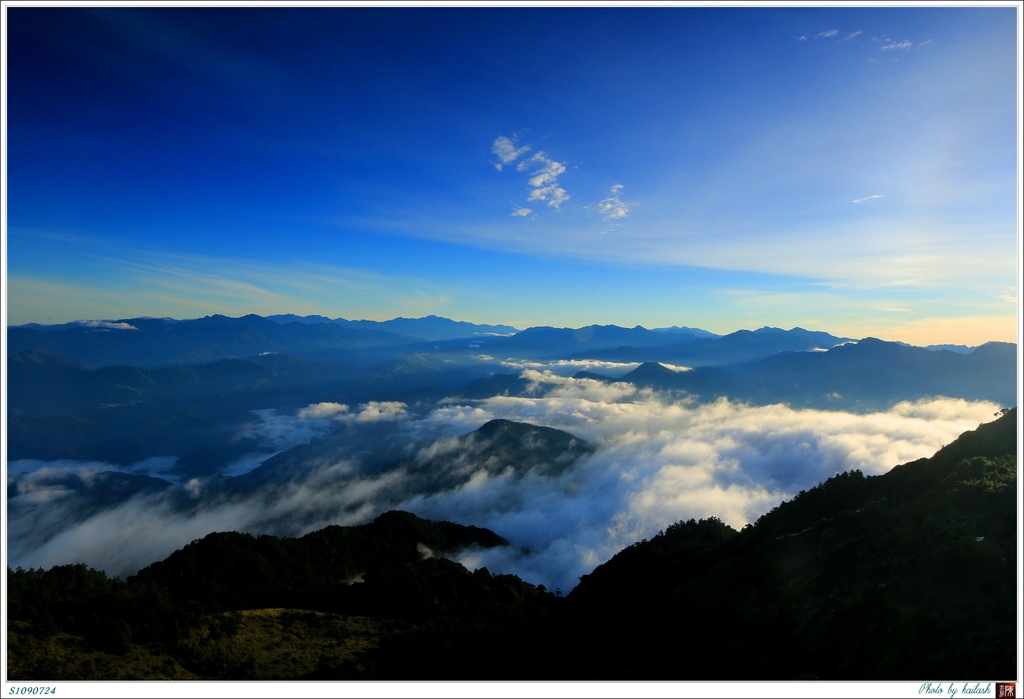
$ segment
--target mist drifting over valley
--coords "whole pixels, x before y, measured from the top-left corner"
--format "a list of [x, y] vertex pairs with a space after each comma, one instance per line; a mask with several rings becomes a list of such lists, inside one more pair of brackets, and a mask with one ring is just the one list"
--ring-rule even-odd
[[[971, 363], [972, 347], [956, 352], [850, 340], [816, 332], [765, 330], [739, 333], [747, 352], [736, 365], [707, 366], [734, 349], [734, 336], [659, 338], [643, 356], [711, 356], [692, 365], [588, 359], [622, 345], [593, 344], [593, 333], [573, 333], [569, 342], [530, 346], [528, 332], [509, 336], [471, 335], [446, 345], [385, 341], [381, 363], [343, 351], [344, 361], [327, 361], [323, 343], [315, 345], [317, 381], [285, 369], [283, 355], [258, 351], [252, 359], [216, 359], [209, 365], [132, 370], [92, 369], [27, 348], [12, 357], [14, 450], [8, 470], [8, 565], [30, 568], [81, 562], [123, 578], [214, 531], [297, 536], [334, 524], [356, 526], [396, 508], [430, 519], [488, 528], [511, 543], [508, 547], [462, 551], [456, 558], [471, 570], [483, 567], [564, 592], [616, 552], [683, 519], [717, 517], [737, 530], [801, 491], [848, 470], [876, 476], [899, 464], [927, 456], [998, 413], [1008, 392], [991, 389], [1013, 374], [1012, 349], [983, 376]], [[63, 433], [53, 430], [72, 405], [98, 436], [109, 427], [115, 436], [83, 448], [99, 456], [121, 445], [125, 434], [151, 429], [127, 460], [69, 458], [80, 448], [67, 441], [64, 459], [48, 459], [31, 435], [42, 432], [50, 450]], [[779, 375], [779, 361], [813, 362], [835, 352], [849, 354], [860, 345], [863, 352], [831, 378], [816, 365], [805, 373], [818, 399], [807, 399], [806, 392], [728, 396], [738, 380], [750, 386], [763, 374]], [[907, 351], [917, 363], [939, 358], [953, 370], [932, 380], [950, 381], [966, 371], [963, 395], [943, 395], [916, 387], [908, 371], [905, 388], [890, 394], [872, 388], [872, 377], [900, 364]], [[25, 330], [17, 343], [61, 343], [63, 351], [95, 355], [135, 330], [95, 328]], [[248, 338], [254, 326], [301, 336], [311, 324], [246, 318], [221, 320], [207, 337], [192, 332], [184, 357], [228, 327]], [[864, 394], [843, 396], [836, 389], [851, 370]], [[230, 385], [201, 374], [205, 366], [232, 377]], [[132, 334], [142, 365], [148, 350], [142, 335]], [[133, 401], [105, 402], [114, 390], [133, 395]], [[32, 402], [39, 395], [54, 395], [52, 410]], [[210, 446], [202, 459], [192, 450], [197, 439]], [[189, 376], [187, 394], [167, 393]], [[342, 343], [383, 342], [348, 335]], [[801, 350], [779, 351], [782, 341]], [[216, 437], [199, 437], [198, 426]]]

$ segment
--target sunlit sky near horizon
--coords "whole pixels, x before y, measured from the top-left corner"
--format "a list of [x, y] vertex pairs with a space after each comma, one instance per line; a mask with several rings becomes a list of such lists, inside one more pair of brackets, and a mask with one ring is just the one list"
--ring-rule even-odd
[[592, 7], [28, 7], [9, 2], [6, 11], [6, 318], [8, 324], [102, 318], [293, 313], [382, 320], [433, 314], [481, 323], [578, 327], [591, 324], [698, 327], [719, 333], [768, 325], [928, 344], [1018, 340], [1019, 7]]

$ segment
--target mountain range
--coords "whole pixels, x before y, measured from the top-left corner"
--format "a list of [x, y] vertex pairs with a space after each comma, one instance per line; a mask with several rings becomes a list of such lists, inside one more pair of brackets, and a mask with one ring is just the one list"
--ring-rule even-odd
[[[722, 336], [701, 329], [680, 327], [650, 329], [592, 325], [579, 328], [532, 327], [521, 331], [506, 325], [476, 324], [433, 316], [382, 321], [331, 319], [321, 316], [278, 315], [263, 317], [252, 314], [237, 318], [216, 315], [184, 320], [145, 317], [98, 321], [80, 321], [57, 325], [31, 324], [7, 327], [8, 355], [13, 356], [29, 350], [49, 352], [93, 368], [118, 364], [148, 368], [204, 364], [224, 359], [253, 357], [274, 353], [314, 360], [337, 361], [365, 365], [417, 352], [450, 352], [465, 355], [483, 350], [507, 357], [561, 359], [581, 358], [622, 362], [654, 361], [699, 366], [715, 366], [762, 358], [779, 352], [824, 350], [852, 340], [816, 330], [767, 328], [741, 330]], [[949, 350], [967, 353], [973, 348], [957, 347]]]
[[916, 400], [923, 396], [953, 396], [969, 400], [990, 400], [1008, 406], [1016, 402], [1015, 369], [1018, 348], [1014, 344], [993, 342], [983, 345], [968, 353], [927, 349], [867, 338], [859, 341], [839, 344], [826, 351], [782, 351], [766, 357], [722, 367], [701, 366], [690, 371], [672, 370], [656, 362], [646, 362], [625, 375], [614, 379], [590, 372], [585, 376], [612, 382], [624, 382], [647, 388], [682, 391], [709, 400], [727, 396], [760, 404], [781, 401], [800, 407], [855, 410], [882, 409], [897, 402]]
[[[765, 328], [717, 336], [687, 328], [673, 330], [592, 326], [575, 329], [531, 328], [506, 337], [504, 326], [476, 325], [433, 317], [377, 323], [277, 316], [270, 319], [252, 315], [239, 318], [215, 316], [192, 320], [142, 318], [49, 326], [8, 327], [7, 383], [9, 459], [70, 459], [125, 464], [164, 454], [178, 454], [187, 477], [209, 475], [246, 454], [251, 445], [237, 438], [259, 409], [294, 410], [323, 401], [354, 405], [371, 401], [399, 401], [424, 408], [453, 395], [475, 400], [498, 395], [536, 395], [542, 388], [509, 367], [508, 359], [594, 366], [576, 377], [672, 392], [708, 403], [724, 396], [757, 404], [787, 403], [793, 406], [863, 412], [888, 408], [898, 402], [941, 396], [1016, 405], [1017, 345], [990, 342], [967, 353], [920, 348], [868, 338], [855, 341], [812, 330]], [[642, 362], [622, 377], [602, 374], [601, 363]], [[473, 334], [453, 341], [451, 334]]]

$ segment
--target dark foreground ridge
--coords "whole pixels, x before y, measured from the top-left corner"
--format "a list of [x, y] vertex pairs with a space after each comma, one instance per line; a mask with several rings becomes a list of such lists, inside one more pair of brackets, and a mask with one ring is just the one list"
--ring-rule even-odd
[[[359, 527], [332, 527], [295, 539], [230, 533], [210, 534], [123, 582], [78, 564], [44, 570], [8, 570], [8, 675], [11, 680], [133, 679], [550, 680], [820, 679], [825, 680], [1006, 679], [1016, 677], [1016, 485], [1017, 417], [1015, 408], [959, 438], [932, 457], [901, 465], [883, 476], [867, 477], [856, 471], [840, 474], [784, 503], [739, 532], [713, 519], [675, 523], [653, 538], [633, 544], [585, 577], [565, 598], [513, 576], [470, 570], [446, 558], [466, 549], [507, 545], [491, 531], [391, 511]], [[510, 426], [496, 423], [489, 429], [504, 433]]]

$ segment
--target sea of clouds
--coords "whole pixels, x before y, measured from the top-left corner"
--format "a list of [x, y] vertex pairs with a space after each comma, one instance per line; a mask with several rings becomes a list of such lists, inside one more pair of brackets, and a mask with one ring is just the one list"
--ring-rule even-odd
[[[68, 462], [13, 462], [8, 473], [8, 565], [28, 568], [78, 562], [124, 577], [211, 532], [229, 530], [295, 536], [332, 524], [352, 525], [368, 522], [387, 509], [405, 509], [423, 517], [485, 527], [510, 540], [511, 548], [463, 551], [459, 560], [471, 569], [485, 566], [493, 573], [514, 573], [529, 582], [568, 592], [588, 572], [626, 546], [683, 519], [717, 517], [737, 529], [796, 494], [842, 471], [858, 469], [868, 475], [881, 474], [898, 464], [930, 455], [965, 431], [994, 419], [999, 405], [942, 398], [899, 404], [885, 412], [866, 414], [794, 409], [785, 405], [754, 406], [724, 399], [705, 405], [627, 384], [572, 377], [548, 367], [522, 369], [533, 390], [524, 395], [467, 400], [454, 396], [421, 414], [398, 402], [372, 402], [355, 406], [321, 402], [293, 412], [259, 411], [244, 435], [261, 449], [225, 468], [225, 475], [238, 476], [296, 445], [324, 439], [333, 446], [291, 466], [294, 473], [246, 492], [226, 494], [211, 481], [173, 479], [173, 457], [155, 458], [126, 467]], [[382, 462], [399, 457], [422, 461], [445, 451], [457, 436], [467, 434], [495, 417], [562, 429], [594, 445], [597, 451], [556, 475], [467, 469], [465, 481], [441, 491], [425, 487], [423, 477], [404, 467], [381, 468]], [[90, 479], [105, 469], [148, 474], [170, 480], [174, 486], [84, 514], [80, 501]], [[69, 478], [81, 479], [80, 488], [68, 488]]]

